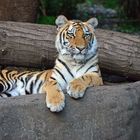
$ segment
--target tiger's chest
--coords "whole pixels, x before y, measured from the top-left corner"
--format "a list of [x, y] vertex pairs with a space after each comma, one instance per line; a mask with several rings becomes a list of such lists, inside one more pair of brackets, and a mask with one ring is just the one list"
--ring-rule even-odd
[[90, 64], [82, 65], [72, 65], [66, 64], [68, 65], [63, 64], [62, 66], [62, 63], [56, 63], [56, 67], [55, 65], [52, 75], [53, 78], [56, 79], [56, 80], [60, 86], [63, 91], [65, 91], [65, 90], [70, 82], [75, 79], [80, 77], [86, 73], [90, 72], [95, 71], [97, 70], [97, 66], [93, 66], [92, 68], [91, 64], [89, 65]]

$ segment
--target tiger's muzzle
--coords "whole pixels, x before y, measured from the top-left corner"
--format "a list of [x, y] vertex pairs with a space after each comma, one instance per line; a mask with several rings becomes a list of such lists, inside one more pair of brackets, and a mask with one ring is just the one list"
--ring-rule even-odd
[[85, 55], [87, 53], [88, 49], [88, 47], [82, 46], [76, 46], [74, 47], [73, 47], [70, 49], [70, 53], [72, 54], [79, 55], [77, 54]]

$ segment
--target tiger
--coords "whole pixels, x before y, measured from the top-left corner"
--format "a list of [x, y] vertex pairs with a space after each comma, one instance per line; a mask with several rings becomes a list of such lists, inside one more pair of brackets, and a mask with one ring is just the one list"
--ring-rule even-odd
[[51, 112], [59, 112], [63, 110], [65, 106], [65, 93], [66, 93], [73, 98], [77, 99], [83, 97], [88, 87], [94, 86], [98, 86], [103, 85], [103, 81], [98, 63], [98, 46], [96, 37], [95, 32], [95, 28], [98, 24], [98, 20], [96, 18], [92, 18], [85, 22], [78, 20], [69, 20], [63, 15], [61, 15], [56, 18], [55, 22], [57, 27], [57, 32], [55, 42], [55, 47], [58, 53], [55, 63], [54, 67], [50, 70], [38, 71], [33, 72], [29, 71], [25, 71], [21, 72], [15, 71], [2, 70], [0, 76], [0, 97], [7, 97], [24, 95], [29, 94], [38, 94], [42, 93], [46, 95], [46, 104], [47, 108], [49, 108]]

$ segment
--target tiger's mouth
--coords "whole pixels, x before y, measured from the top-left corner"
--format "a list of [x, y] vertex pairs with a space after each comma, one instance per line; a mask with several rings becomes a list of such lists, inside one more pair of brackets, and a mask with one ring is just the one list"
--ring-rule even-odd
[[75, 55], [79, 56], [86, 55], [88, 53], [89, 47], [87, 45], [86, 47], [84, 46], [80, 48], [79, 47], [69, 48], [66, 50], [68, 51], [72, 54], [70, 55]]
[[85, 61], [86, 55], [80, 54], [75, 54], [72, 56], [75, 61], [81, 62], [82, 60], [82, 63], [84, 59]]
[[[66, 60], [75, 62], [76, 63], [81, 64], [85, 63], [88, 53], [88, 51], [83, 53], [84, 52], [75, 53], [77, 52], [71, 51], [73, 52], [67, 51], [62, 51], [61, 54], [63, 55]], [[63, 53], [62, 54], [62, 52], [63, 52]], [[64, 52], [65, 52], [65, 53], [64, 54]]]
[[79, 57], [87, 55], [88, 51], [88, 49], [85, 49], [81, 51], [74, 49], [63, 49], [62, 51], [61, 49], [61, 54], [64, 55], [71, 55], [69, 56], [74, 57], [75, 56], [76, 58], [76, 56]]

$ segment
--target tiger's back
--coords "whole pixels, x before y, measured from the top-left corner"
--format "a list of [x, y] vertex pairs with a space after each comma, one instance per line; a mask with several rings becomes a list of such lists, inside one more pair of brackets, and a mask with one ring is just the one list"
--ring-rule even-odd
[[26, 71], [20, 72], [16, 71], [2, 70], [0, 74], [0, 92], [0, 97], [6, 97], [17, 96], [30, 94], [34, 94], [43, 93], [43, 92], [42, 88], [44, 83], [48, 80], [51, 75], [51, 70], [39, 71]]

